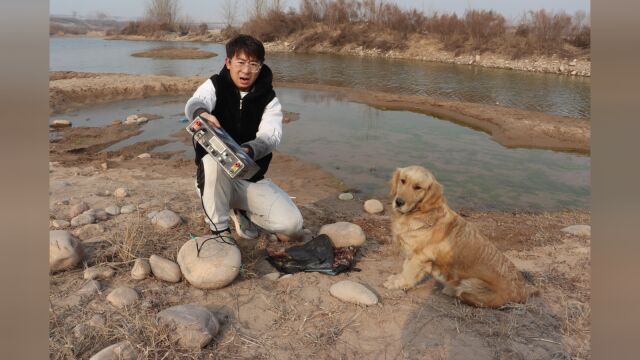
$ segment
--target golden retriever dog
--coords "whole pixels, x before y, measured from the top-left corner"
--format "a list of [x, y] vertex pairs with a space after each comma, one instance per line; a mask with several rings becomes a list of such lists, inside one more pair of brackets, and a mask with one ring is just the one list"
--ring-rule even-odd
[[508, 303], [525, 303], [528, 297], [537, 293], [536, 289], [526, 283], [523, 276], [511, 261], [480, 233], [477, 229], [448, 207], [443, 194], [443, 188], [428, 170], [419, 166], [409, 166], [395, 171], [391, 181], [391, 190], [393, 211], [391, 224], [393, 241], [400, 245], [406, 256], [401, 273], [389, 277], [383, 285], [389, 289], [408, 289], [414, 287], [425, 275], [430, 274], [444, 285], [443, 293], [457, 297], [466, 303], [474, 306], [496, 308]]

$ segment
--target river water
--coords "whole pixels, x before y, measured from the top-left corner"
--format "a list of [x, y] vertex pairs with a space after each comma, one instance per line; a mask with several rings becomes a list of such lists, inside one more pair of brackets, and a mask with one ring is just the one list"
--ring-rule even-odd
[[[302, 54], [275, 53], [267, 55], [266, 63], [272, 68], [275, 81], [283, 81], [342, 86], [413, 95], [439, 96], [451, 99], [508, 106], [572, 117], [589, 119], [590, 115], [590, 78], [531, 73], [469, 66], [397, 59], [367, 58], [322, 54]], [[194, 75], [207, 76], [219, 71], [223, 65], [225, 53], [223, 44], [180, 42], [122, 41], [105, 40], [100, 38], [55, 37], [50, 39], [50, 70], [61, 70], [190, 76]], [[220, 54], [215, 58], [195, 60], [169, 60], [132, 57], [131, 53], [162, 47], [195, 47]]]
[[[284, 110], [300, 113], [299, 119], [284, 126], [284, 135], [279, 150], [317, 164], [343, 180], [348, 187], [365, 195], [381, 197], [387, 195], [389, 178], [396, 167], [418, 164], [430, 168], [445, 187], [445, 193], [452, 206], [504, 210], [557, 210], [565, 208], [589, 208], [591, 157], [545, 150], [508, 149], [490, 139], [487, 134], [429, 116], [405, 111], [387, 111], [348, 101], [333, 93], [296, 89], [276, 88]], [[451, 65], [439, 65], [330, 56], [276, 55], [270, 54], [269, 58], [277, 78], [283, 80], [380, 89], [400, 93], [426, 80], [440, 69], [441, 77], [464, 78], [477, 71]], [[52, 38], [51, 70], [62, 70], [182, 75], [207, 75], [211, 67], [221, 67], [224, 55], [206, 60], [155, 60], [129, 57], [130, 53], [160, 46], [194, 46], [223, 54], [222, 44], [184, 44], [103, 40], [91, 38]], [[187, 124], [181, 122], [186, 97], [159, 97], [98, 105], [63, 115], [77, 126], [101, 126], [135, 113], [154, 113], [163, 117], [143, 125], [144, 132], [114, 145], [106, 150], [114, 150], [138, 141], [167, 138], [172, 139], [171, 134], [182, 131]], [[493, 85], [515, 86], [505, 78], [514, 76], [536, 84], [556, 84], [555, 91], [565, 98], [580, 99], [582, 95], [574, 89], [585, 87], [588, 94], [588, 79], [570, 83], [567, 78], [491, 70], [479, 71], [483, 77], [492, 77]], [[425, 76], [413, 75], [414, 79], [403, 88], [397, 78], [397, 84], [377, 82], [366, 75], [375, 67], [393, 69], [403, 66], [416, 72], [424, 65]], [[454, 98], [470, 100], [469, 96], [480, 96], [479, 85], [459, 80], [457, 87], [449, 86]], [[562, 108], [552, 102], [535, 102], [522, 91], [519, 96], [504, 89], [496, 89], [492, 93], [507, 93], [513, 102], [535, 103], [548, 109]], [[183, 157], [192, 158], [193, 150], [178, 140], [153, 150], [158, 151], [184, 150]], [[333, 69], [329, 77], [313, 77], [313, 73], [304, 75], [303, 67]], [[588, 110], [588, 96], [586, 103], [568, 108]], [[289, 78], [281, 79], [279, 68], [287, 69]], [[443, 93], [447, 84], [434, 85]], [[340, 67], [345, 71], [340, 79]]]

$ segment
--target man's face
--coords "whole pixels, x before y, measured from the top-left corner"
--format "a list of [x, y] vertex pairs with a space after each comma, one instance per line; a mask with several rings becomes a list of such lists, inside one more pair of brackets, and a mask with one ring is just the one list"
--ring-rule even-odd
[[257, 78], [262, 64], [255, 58], [249, 56], [242, 52], [237, 52], [230, 60], [227, 56], [225, 60], [226, 67], [230, 72], [231, 78], [237, 88], [242, 91], [249, 91]]

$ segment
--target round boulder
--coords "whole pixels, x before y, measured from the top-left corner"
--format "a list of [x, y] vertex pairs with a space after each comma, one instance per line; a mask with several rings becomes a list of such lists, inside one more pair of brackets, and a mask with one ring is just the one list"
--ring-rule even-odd
[[70, 232], [63, 230], [52, 230], [50, 233], [50, 237], [49, 260], [50, 272], [54, 272], [69, 269], [74, 267], [82, 260], [83, 254], [83, 249], [81, 244]]
[[374, 293], [362, 284], [349, 280], [343, 280], [332, 285], [329, 290], [331, 295], [343, 301], [363, 305], [374, 305], [378, 303], [378, 298]]
[[173, 337], [184, 347], [199, 349], [207, 345], [219, 331], [219, 324], [213, 313], [203, 306], [195, 304], [186, 304], [172, 307], [164, 310], [157, 314], [158, 323], [169, 326], [175, 330], [169, 333]]
[[119, 198], [123, 198], [129, 196], [129, 192], [128, 189], [124, 188], [118, 188], [113, 193], [115, 197]]
[[123, 341], [105, 348], [91, 357], [89, 360], [111, 360], [115, 359], [128, 360], [132, 360], [139, 359], [132, 344], [128, 341]]
[[361, 227], [355, 224], [347, 222], [339, 222], [331, 224], [324, 225], [319, 229], [318, 235], [325, 234], [331, 239], [335, 247], [360, 246], [365, 242], [366, 237], [364, 232]]
[[138, 208], [134, 205], [130, 204], [129, 205], [125, 205], [120, 209], [120, 213], [122, 214], [126, 214], [133, 213]]
[[105, 208], [106, 213], [113, 216], [119, 215], [121, 210], [117, 205], [112, 205]]
[[81, 214], [90, 209], [89, 205], [85, 202], [79, 202], [81, 203], [74, 204], [69, 210], [69, 218], [73, 218]]
[[383, 204], [378, 200], [376, 199], [370, 199], [364, 202], [364, 209], [367, 213], [371, 214], [375, 214], [383, 212], [384, 210]]
[[341, 200], [348, 201], [346, 200], [351, 200], [355, 197], [350, 193], [342, 193], [340, 194], [339, 194], [338, 198]]
[[[179, 265], [186, 280], [195, 287], [205, 289], [216, 289], [221, 288], [231, 283], [239, 273], [241, 262], [241, 254], [239, 249], [234, 245], [228, 244], [218, 240], [205, 237], [199, 237], [195, 239], [187, 241], [179, 251], [177, 259]], [[198, 247], [200, 250], [198, 254]]]
[[95, 218], [92, 214], [88, 213], [84, 213], [82, 214], [77, 216], [71, 219], [71, 226], [81, 226], [91, 224], [95, 222]]

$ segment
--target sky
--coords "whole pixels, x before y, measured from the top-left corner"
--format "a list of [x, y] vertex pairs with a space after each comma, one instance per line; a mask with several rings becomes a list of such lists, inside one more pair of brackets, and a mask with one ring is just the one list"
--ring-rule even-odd
[[[580, 10], [590, 13], [590, 0], [387, 0], [387, 2], [394, 3], [405, 9], [413, 8], [428, 13], [436, 11], [441, 12], [454, 12], [461, 14], [467, 9], [478, 9], [495, 10], [511, 20], [517, 20], [525, 11], [530, 10], [544, 9], [558, 11], [562, 10], [570, 14]], [[50, 14], [57, 15], [71, 15], [76, 14], [81, 17], [93, 16], [100, 11], [112, 16], [128, 19], [140, 17], [144, 14], [147, 0], [50, 0]], [[222, 11], [224, 0], [179, 0], [181, 13], [188, 16], [195, 21], [216, 22], [224, 22]], [[247, 3], [253, 3], [253, 0], [238, 0], [238, 18], [246, 21], [244, 9]], [[286, 8], [292, 7], [298, 9], [299, 0], [280, 0]]]

